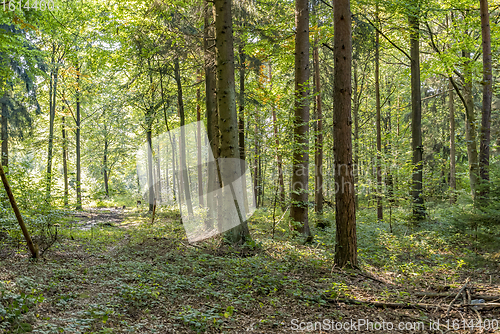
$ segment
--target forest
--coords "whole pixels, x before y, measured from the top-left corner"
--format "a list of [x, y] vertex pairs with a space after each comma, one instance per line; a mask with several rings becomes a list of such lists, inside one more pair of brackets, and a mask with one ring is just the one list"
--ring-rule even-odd
[[0, 333], [291, 333], [295, 332], [466, 333], [500, 333], [500, 83], [500, 0], [101, 0], [3, 0], [0, 4], [0, 180]]

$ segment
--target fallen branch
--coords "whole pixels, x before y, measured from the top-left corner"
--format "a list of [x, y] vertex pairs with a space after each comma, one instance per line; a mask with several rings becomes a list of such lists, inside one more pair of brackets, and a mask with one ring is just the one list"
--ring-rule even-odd
[[446, 317], [448, 317], [449, 313], [450, 310], [453, 304], [459, 297], [463, 292], [467, 286], [469, 282], [469, 278], [467, 278], [465, 283], [459, 291], [455, 297], [449, 305], [446, 312]]
[[330, 303], [343, 303], [356, 305], [375, 306], [373, 307], [387, 308], [410, 309], [421, 309], [426, 310], [430, 308], [435, 308], [437, 307], [443, 309], [441, 306], [433, 304], [428, 304], [406, 303], [398, 303], [384, 302], [366, 301], [351, 299], [346, 299], [342, 298], [336, 299], [328, 298], [323, 296], [323, 298]]
[[[454, 296], [454, 294], [446, 293], [424, 292], [410, 292], [411, 295], [419, 297], [426, 297], [437, 298], [450, 297]], [[496, 301], [500, 300], [500, 296], [488, 295], [482, 295], [472, 294], [471, 297], [473, 299], [482, 299], [486, 301]]]

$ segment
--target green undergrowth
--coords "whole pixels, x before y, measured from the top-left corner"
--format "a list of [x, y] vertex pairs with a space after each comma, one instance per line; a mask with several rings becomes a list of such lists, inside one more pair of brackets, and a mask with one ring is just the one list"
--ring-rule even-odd
[[[405, 212], [395, 210], [391, 222], [377, 222], [374, 210], [362, 209], [357, 216], [359, 259], [360, 270], [335, 268], [334, 264], [335, 228], [333, 213], [326, 211], [321, 219], [330, 223], [324, 230], [313, 226], [321, 218], [311, 215], [313, 242], [304, 244], [304, 240], [290, 229], [286, 217], [275, 226], [273, 239], [272, 211], [260, 208], [249, 222], [253, 240], [237, 247], [224, 244], [222, 238], [218, 237], [192, 245], [187, 240], [177, 211], [160, 207], [153, 223], [145, 208], [133, 208], [125, 212], [120, 223], [98, 224], [88, 230], [78, 229], [68, 216], [59, 222], [58, 241], [45, 253], [45, 260], [31, 263], [19, 256], [2, 258], [0, 268], [0, 328], [7, 333], [101, 333], [230, 332], [247, 327], [265, 332], [286, 332], [290, 315], [314, 312], [337, 318], [347, 316], [328, 308], [329, 300], [341, 298], [386, 300], [409, 302], [408, 289], [434, 290], [443, 285], [457, 287], [471, 274], [476, 283], [486, 279], [499, 266], [492, 247], [498, 236], [477, 233], [477, 241], [468, 234], [459, 233], [449, 214], [433, 215], [433, 219], [422, 223], [418, 228], [405, 222]], [[364, 275], [381, 277], [394, 285], [380, 287], [376, 282], [363, 279]], [[487, 237], [491, 239], [489, 243], [480, 241]], [[276, 222], [282, 217], [275, 214]]]

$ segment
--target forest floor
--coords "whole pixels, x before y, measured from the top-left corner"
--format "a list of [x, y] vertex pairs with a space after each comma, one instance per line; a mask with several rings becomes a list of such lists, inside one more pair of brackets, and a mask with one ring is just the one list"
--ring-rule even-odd
[[[358, 239], [360, 269], [340, 269], [333, 266], [335, 231], [334, 225], [325, 230], [313, 229], [315, 236], [312, 244], [302, 245], [299, 237], [292, 237], [288, 227], [280, 221], [272, 238], [272, 213], [261, 209], [252, 219], [250, 226], [254, 241], [241, 247], [229, 247], [216, 238], [192, 245], [188, 243], [176, 212], [166, 210], [158, 212], [155, 222], [141, 209], [88, 209], [60, 216], [57, 240], [45, 251], [40, 261], [30, 261], [24, 247], [19, 247], [19, 241], [6, 236], [0, 243], [0, 332], [13, 333], [237, 333], [292, 333], [298, 331], [320, 333], [334, 332], [343, 333], [362, 332], [397, 333], [494, 333], [500, 326], [500, 302], [488, 297], [485, 304], [475, 308], [461, 306], [469, 295], [473, 301], [479, 295], [500, 296], [500, 236], [480, 236], [478, 240], [448, 232], [449, 226], [434, 222], [417, 230], [411, 230], [402, 223], [394, 222], [394, 232], [390, 234], [388, 224], [376, 222], [370, 213], [358, 217]], [[448, 306], [467, 281], [467, 285], [446, 317]]]

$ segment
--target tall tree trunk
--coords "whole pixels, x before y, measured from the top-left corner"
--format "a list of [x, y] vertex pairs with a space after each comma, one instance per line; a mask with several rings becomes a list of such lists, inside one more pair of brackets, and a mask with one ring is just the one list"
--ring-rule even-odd
[[334, 57], [335, 61], [334, 66], [334, 141], [335, 163], [335, 179], [340, 189], [336, 192], [336, 241], [335, 264], [341, 267], [346, 265], [357, 266], [357, 248], [356, 225], [355, 198], [352, 159], [352, 142], [351, 133], [352, 129], [351, 108], [351, 96], [352, 92], [351, 81], [351, 52], [352, 48], [351, 31], [351, 16], [349, 0], [335, 0], [334, 5]]
[[[379, 221], [383, 220], [382, 192], [382, 175], [381, 164], [382, 160], [381, 153], [382, 148], [381, 141], [381, 115], [380, 92], [380, 75], [379, 66], [380, 62], [379, 33], [376, 29], [375, 36], [375, 88], [376, 110], [376, 134], [377, 156], [376, 170], [377, 174], [377, 217]], [[378, 8], [378, 1], [376, 4], [376, 24], [379, 25]]]
[[483, 182], [480, 193], [482, 198], [488, 194], [489, 170], [490, 140], [491, 113], [492, 93], [492, 61], [491, 40], [489, 16], [488, 1], [486, 0], [480, 0], [481, 25], [482, 29], [483, 68], [483, 92], [482, 115], [480, 143], [480, 155], [479, 162], [480, 176]]
[[154, 94], [153, 83], [152, 70], [149, 57], [147, 61], [148, 65], [148, 71], [151, 94], [149, 108], [146, 112], [145, 117], [146, 130], [147, 148], [147, 156], [148, 164], [147, 162], [148, 174], [148, 198], [149, 208], [148, 212], [153, 214], [155, 202], [154, 182], [153, 169], [153, 156], [152, 131], [152, 127], [154, 120]]
[[[239, 113], [238, 117], [239, 145], [241, 164], [241, 175], [244, 175], [246, 171], [246, 163], [245, 140], [245, 87], [246, 57], [244, 49], [244, 44], [243, 39], [240, 43], [238, 50], [239, 52]], [[245, 212], [249, 211], [248, 197], [247, 197], [246, 191], [243, 193], [244, 199]], [[245, 176], [242, 180], [243, 183], [242, 188], [246, 189], [246, 180]]]
[[152, 133], [151, 124], [149, 124], [146, 130], [147, 148], [147, 158], [148, 164], [147, 162], [148, 174], [148, 193], [149, 213], [154, 212], [155, 198], [154, 184], [153, 161]]
[[323, 213], [323, 131], [322, 108], [321, 90], [320, 73], [319, 52], [317, 45], [317, 41], [315, 41], [315, 45], [313, 49], [314, 82], [315, 110], [315, 128], [316, 132], [315, 137], [315, 212], [319, 214]]
[[198, 189], [199, 205], [204, 207], [203, 177], [202, 155], [201, 138], [202, 134], [201, 129], [201, 103], [200, 105], [201, 99], [201, 95], [200, 88], [199, 84], [201, 83], [201, 78], [198, 72], [197, 84], [198, 83], [196, 94], [197, 100], [197, 120], [198, 124], [197, 129], [197, 162], [198, 184]]
[[[214, 0], [216, 16], [215, 25], [216, 29], [217, 71], [217, 103], [219, 114], [220, 144], [220, 155], [222, 159], [240, 159], [238, 136], [238, 117], [236, 107], [234, 68], [233, 31], [231, 9], [231, 0]], [[229, 240], [233, 243], [243, 243], [249, 236], [249, 232], [246, 220], [242, 216], [233, 187], [232, 182], [241, 176], [241, 164], [228, 164], [223, 163], [220, 168], [220, 172], [225, 192], [224, 195], [226, 199], [232, 196], [238, 215], [227, 214], [229, 209], [222, 208], [226, 213], [224, 219], [235, 221], [239, 219], [240, 224], [232, 229], [226, 234]], [[225, 204], [230, 201], [224, 201]]]
[[[211, 151], [216, 162], [219, 157], [219, 142], [218, 115], [216, 95], [216, 60], [214, 44], [215, 36], [215, 29], [212, 23], [214, 17], [213, 6], [206, 0], [204, 2], [204, 56], [205, 78], [206, 105], [207, 135]], [[213, 210], [217, 205], [218, 198], [213, 195], [215, 190], [220, 188], [220, 181], [218, 178], [217, 163], [208, 161], [207, 194], [207, 206], [209, 209], [207, 223], [207, 227], [213, 227], [214, 212]]]
[[454, 98], [453, 87], [450, 79], [448, 87], [449, 91], [448, 97], [449, 109], [450, 136], [450, 178], [449, 180], [451, 193], [450, 194], [450, 203], [454, 204], [456, 200], [456, 164], [455, 141], [455, 111]]
[[421, 82], [420, 76], [419, 27], [419, 20], [420, 10], [418, 4], [414, 4], [415, 8], [409, 13], [411, 69], [412, 114], [412, 140], [413, 162], [412, 190], [413, 204], [413, 215], [416, 221], [422, 220], [425, 216], [425, 212], [423, 192], [423, 151], [421, 125], [421, 92], [420, 88]]
[[292, 203], [290, 211], [290, 218], [299, 224], [297, 230], [309, 239], [311, 234], [308, 222], [308, 196], [309, 156], [308, 152], [309, 102], [309, 45], [309, 0], [296, 0], [295, 15], [296, 30], [295, 39], [295, 104], [294, 127], [293, 171], [292, 178]]
[[[353, 165], [354, 180], [355, 188], [359, 183], [360, 170], [359, 161], [359, 119], [360, 99], [358, 93], [358, 67], [357, 61], [355, 58], [352, 65], [353, 83], [353, 88], [354, 96], [352, 110], [354, 121], [354, 156], [353, 160], [354, 166]], [[359, 205], [358, 200], [358, 192], [356, 192], [355, 197], [356, 208]]]
[[[46, 172], [47, 176], [46, 193], [46, 200], [50, 201], [51, 194], [52, 172], [53, 149], [54, 133], [55, 112], [56, 108], [57, 85], [58, 81], [58, 67], [57, 64], [55, 69], [51, 75], [51, 83], [49, 91], [50, 96], [49, 117], [49, 136], [48, 145], [47, 164], [47, 168]], [[53, 63], [54, 65], [54, 58], [52, 58]]]
[[63, 167], [64, 187], [64, 206], [68, 206], [69, 202], [69, 195], [68, 174], [68, 168], [67, 164], [68, 154], [68, 145], [66, 127], [64, 112], [64, 106], [63, 109], [63, 114], [61, 122], [62, 124], [62, 131], [63, 149], [62, 154], [63, 152], [63, 158], [62, 156], [63, 163]]
[[156, 147], [156, 183], [155, 181], [156, 187], [156, 194], [157, 202], [160, 203], [162, 202], [162, 195], [161, 188], [162, 190], [161, 175], [161, 157], [160, 144], [158, 140]]
[[104, 146], [103, 165], [103, 170], [104, 182], [106, 198], [109, 198], [109, 193], [108, 174], [108, 144], [107, 135], [106, 138], [104, 140]]
[[[283, 171], [283, 166], [282, 159], [279, 148], [280, 146], [278, 132], [278, 128], [276, 110], [274, 103], [273, 102], [272, 109], [272, 113], [274, 133], [276, 148], [276, 155], [278, 171], [278, 178], [279, 196], [279, 200], [281, 208], [284, 213], [285, 209], [285, 202], [286, 200], [285, 195], [285, 191]], [[272, 70], [271, 63], [269, 63], [269, 77], [271, 89], [272, 89]]]
[[[388, 93], [387, 91], [388, 97], [387, 101], [388, 105], [387, 112], [386, 132], [388, 140], [385, 145], [385, 151], [387, 156], [390, 156], [392, 152], [392, 117], [391, 112], [392, 110], [391, 105], [391, 101], [390, 94], [391, 96], [390, 87], [387, 83]], [[390, 203], [394, 203], [394, 180], [392, 172], [392, 158], [390, 158], [387, 164], [386, 185], [388, 201]]]
[[7, 170], [6, 173], [8, 173], [8, 161], [9, 161], [8, 157], [9, 153], [8, 140], [9, 136], [8, 135], [8, 124], [9, 112], [7, 103], [8, 95], [9, 94], [5, 93], [2, 99], [1, 104], [1, 138], [2, 142], [1, 147], [2, 158], [1, 156], [2, 165]]
[[77, 65], [77, 79], [76, 102], [76, 194], [77, 198], [76, 209], [81, 211], [82, 207], [81, 180], [81, 150], [80, 145], [81, 139], [80, 141], [81, 131], [81, 102], [80, 79], [81, 76], [80, 71], [80, 65]]
[[180, 120], [180, 145], [179, 149], [180, 165], [181, 170], [180, 177], [182, 190], [184, 191], [184, 196], [186, 203], [189, 215], [193, 215], [193, 210], [190, 189], [186, 159], [185, 128], [184, 129], [185, 121], [185, 117], [183, 99], [183, 94], [182, 87], [179, 64], [179, 60], [177, 56], [174, 60], [174, 72], [175, 79], [177, 86], [177, 92], [178, 108]]
[[476, 195], [479, 172], [478, 155], [476, 137], [476, 121], [472, 91], [473, 82], [471, 65], [470, 52], [466, 51], [462, 51], [462, 57], [466, 58], [464, 73], [464, 91], [463, 95], [465, 100], [466, 118], [465, 126], [466, 130], [467, 151], [469, 164], [469, 176], [471, 192], [474, 201], [476, 199]]
[[259, 179], [260, 171], [259, 173], [260, 161], [260, 152], [259, 147], [260, 149], [259, 140], [260, 135], [259, 132], [259, 113], [257, 107], [255, 113], [254, 137], [254, 155], [253, 170], [253, 174], [254, 178], [253, 179], [254, 201], [254, 206], [259, 209], [260, 199]]

